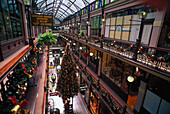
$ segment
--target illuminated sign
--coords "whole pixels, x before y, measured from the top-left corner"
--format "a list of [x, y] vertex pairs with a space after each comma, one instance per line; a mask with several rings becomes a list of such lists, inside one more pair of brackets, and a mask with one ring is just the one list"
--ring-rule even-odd
[[51, 15], [37, 15], [33, 14], [32, 17], [32, 25], [35, 26], [53, 26], [53, 16]]

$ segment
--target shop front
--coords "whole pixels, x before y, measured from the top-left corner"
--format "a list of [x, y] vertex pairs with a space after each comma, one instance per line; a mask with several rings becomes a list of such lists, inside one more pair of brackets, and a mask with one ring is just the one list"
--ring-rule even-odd
[[90, 109], [90, 112], [93, 114], [100, 114], [100, 98], [98, 94], [93, 90], [91, 91], [90, 92], [90, 107], [89, 105]]
[[80, 76], [80, 93], [81, 93], [83, 98], [87, 105], [88, 107], [89, 99], [89, 94], [90, 88], [89, 90], [90, 86], [89, 83], [84, 79], [84, 75], [82, 73]]

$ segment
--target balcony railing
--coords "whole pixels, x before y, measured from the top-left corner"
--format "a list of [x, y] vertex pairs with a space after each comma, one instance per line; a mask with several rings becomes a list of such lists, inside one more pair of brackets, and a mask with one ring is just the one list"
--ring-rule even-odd
[[85, 63], [87, 63], [87, 59], [84, 57], [79, 58]]
[[79, 56], [79, 55], [78, 51], [75, 51], [75, 54], [78, 58]]
[[95, 65], [89, 61], [88, 65], [91, 70], [96, 73], [96, 65]]
[[[148, 66], [152, 68], [168, 74], [170, 73], [170, 49], [161, 48], [157, 47], [151, 47], [143, 45], [141, 45], [143, 46], [138, 48], [137, 58], [136, 62], [142, 63], [144, 65]], [[111, 52], [114, 53], [119, 56], [122, 56], [129, 59], [133, 60], [134, 56], [134, 46], [133, 48], [134, 43], [122, 41], [121, 40], [109, 39], [108, 40], [104, 39], [103, 46], [103, 50], [104, 48], [107, 52]], [[95, 45], [93, 46], [101, 47], [99, 42], [97, 43], [96, 43], [91, 39], [90, 38], [88, 44]], [[116, 45], [109, 42], [114, 42], [118, 43]], [[63, 34], [69, 37], [67, 34]], [[84, 40], [80, 40], [84, 42], [86, 41]], [[72, 38], [76, 38], [74, 37], [72, 37]], [[93, 66], [91, 65], [90, 65], [91, 67]]]

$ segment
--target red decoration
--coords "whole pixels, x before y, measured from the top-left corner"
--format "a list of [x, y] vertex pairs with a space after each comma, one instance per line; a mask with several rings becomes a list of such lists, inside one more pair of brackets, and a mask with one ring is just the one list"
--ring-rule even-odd
[[89, 53], [84, 53], [84, 57], [88, 57], [89, 55]]
[[49, 94], [51, 95], [49, 96], [57, 96], [57, 92], [53, 92]]
[[130, 49], [131, 49], [133, 45], [130, 45]]
[[21, 108], [25, 107], [28, 103], [28, 101], [26, 101], [25, 99], [23, 100], [19, 103], [20, 108]]
[[14, 105], [17, 105], [18, 104], [17, 101], [16, 97], [8, 97], [8, 99], [11, 99]]
[[151, 61], [154, 61], [154, 58], [152, 58]]

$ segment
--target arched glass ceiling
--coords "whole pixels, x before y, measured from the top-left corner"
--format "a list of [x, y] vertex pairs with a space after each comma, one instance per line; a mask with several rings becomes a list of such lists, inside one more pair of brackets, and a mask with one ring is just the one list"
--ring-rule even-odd
[[94, 1], [96, 0], [37, 0], [36, 5], [37, 3], [37, 6], [41, 13], [42, 12], [44, 14], [53, 14], [54, 18], [56, 18], [61, 21], [67, 17], [71, 15], [88, 5]]

